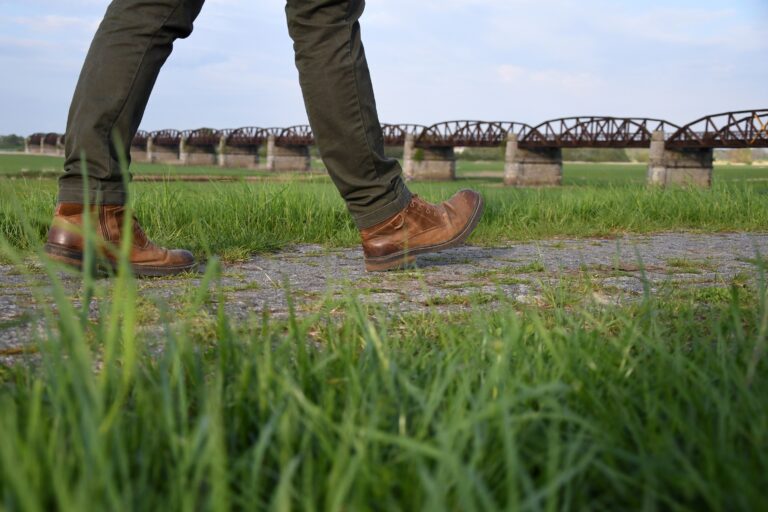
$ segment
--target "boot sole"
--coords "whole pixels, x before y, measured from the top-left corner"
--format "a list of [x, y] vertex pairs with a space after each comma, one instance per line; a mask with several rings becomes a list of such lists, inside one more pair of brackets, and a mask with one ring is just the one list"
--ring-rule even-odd
[[[82, 271], [84, 262], [82, 251], [78, 251], [46, 242], [44, 249], [47, 255], [53, 260]], [[135, 277], [160, 277], [174, 275], [191, 271], [197, 267], [196, 262], [188, 265], [169, 267], [158, 267], [139, 265], [131, 265], [131, 269]], [[110, 260], [101, 259], [94, 270], [98, 269], [116, 271], [118, 264]]]
[[375, 271], [382, 271], [398, 269], [413, 263], [418, 255], [426, 253], [434, 253], [461, 245], [469, 236], [473, 232], [480, 220], [484, 211], [484, 199], [480, 196], [478, 203], [472, 215], [462, 231], [452, 239], [443, 243], [402, 250], [387, 256], [365, 258], [365, 269], [370, 272]]

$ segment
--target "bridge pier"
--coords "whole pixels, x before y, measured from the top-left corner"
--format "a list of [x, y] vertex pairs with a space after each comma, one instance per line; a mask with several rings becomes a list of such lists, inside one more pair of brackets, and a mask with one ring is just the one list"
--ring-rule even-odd
[[410, 143], [407, 138], [404, 148], [404, 175], [407, 180], [418, 181], [447, 181], [456, 179], [456, 161], [453, 147], [416, 147], [412, 139]]
[[182, 138], [179, 145], [179, 159], [182, 164], [187, 165], [196, 165], [205, 166], [216, 165], [218, 161], [217, 155], [214, 147], [200, 146], [191, 145], [187, 138]]
[[144, 147], [137, 145], [131, 145], [130, 150], [130, 154], [131, 162], [150, 162], [149, 155], [147, 149], [148, 141]]
[[177, 148], [161, 145], [157, 145], [153, 138], [149, 138], [147, 144], [147, 149], [148, 161], [154, 163], [159, 163], [176, 164], [180, 163], [178, 147]]
[[550, 147], [522, 149], [519, 145], [517, 135], [510, 134], [506, 143], [505, 161], [504, 184], [508, 186], [524, 187], [529, 186], [559, 186], [562, 182], [562, 152], [561, 148]]
[[150, 137], [148, 133], [142, 130], [138, 130], [135, 134], [128, 149], [131, 162], [148, 162], [149, 158], [147, 148], [148, 142]]
[[710, 187], [712, 182], [713, 162], [713, 148], [690, 148], [670, 149], [666, 148], [664, 131], [655, 131], [652, 135], [649, 157], [649, 164], [647, 176], [648, 185], [661, 186], [668, 186], [683, 185], [699, 187]]
[[415, 147], [415, 136], [411, 133], [406, 134], [403, 149], [403, 177], [406, 181], [410, 181], [414, 179], [414, 166], [413, 155]]
[[232, 147], [227, 145], [227, 135], [220, 137], [218, 149], [218, 165], [221, 167], [255, 169], [259, 167], [260, 158], [259, 153], [260, 146], [256, 145], [249, 147]]
[[270, 135], [267, 142], [267, 157], [266, 168], [271, 171], [298, 171], [309, 172], [311, 164], [309, 145], [278, 145], [275, 135]]

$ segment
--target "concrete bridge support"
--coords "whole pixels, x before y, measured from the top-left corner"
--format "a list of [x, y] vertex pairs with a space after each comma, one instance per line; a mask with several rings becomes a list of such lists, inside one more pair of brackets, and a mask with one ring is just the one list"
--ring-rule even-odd
[[456, 176], [456, 161], [453, 147], [438, 147], [420, 148], [415, 146], [412, 139], [409, 141], [407, 137], [404, 149], [404, 175], [406, 180], [419, 181], [442, 181], [455, 180]]
[[505, 185], [521, 187], [550, 186], [558, 186], [562, 184], [562, 148], [546, 148], [524, 149], [519, 147], [517, 136], [512, 133], [508, 138], [506, 147], [504, 181]]
[[712, 187], [712, 169], [714, 158], [714, 150], [710, 148], [693, 148], [667, 149], [664, 140], [664, 132], [656, 131], [651, 137], [651, 149], [648, 162], [648, 184], [665, 187], [679, 185], [685, 185], [695, 187]]
[[30, 154], [34, 154], [39, 153], [41, 152], [41, 148], [39, 143], [36, 144], [31, 142], [30, 137], [25, 137], [25, 153]]
[[218, 165], [221, 167], [234, 168], [257, 169], [259, 168], [260, 158], [258, 152], [258, 148], [251, 150], [244, 150], [240, 149], [234, 152], [231, 148], [226, 148], [225, 151], [218, 154]]
[[203, 147], [190, 145], [187, 139], [182, 138], [179, 147], [179, 159], [182, 164], [187, 165], [198, 165], [205, 166], [216, 165], [218, 161], [215, 147]]
[[147, 142], [146, 146], [131, 145], [130, 150], [130, 154], [131, 162], [145, 163], [150, 161], [148, 152], [147, 147], [149, 143]]
[[664, 132], [657, 131], [652, 134], [649, 158], [649, 164], [647, 176], [648, 185], [661, 186], [670, 186], [681, 185], [699, 187], [710, 187], [712, 182], [713, 164], [713, 148], [700, 148], [666, 149]]
[[179, 148], [177, 147], [162, 146], [155, 144], [153, 139], [149, 138], [147, 144], [147, 150], [148, 160], [153, 163], [159, 163], [176, 164], [180, 163], [179, 154]]
[[407, 134], [405, 138], [403, 153], [403, 176], [406, 181], [410, 181], [414, 179], [414, 166], [413, 155], [415, 148], [415, 136], [412, 134]]
[[275, 136], [269, 136], [267, 146], [267, 157], [266, 168], [271, 171], [298, 171], [309, 172], [311, 164], [309, 146], [305, 145], [296, 145], [284, 146], [278, 145]]
[[218, 163], [219, 167], [237, 168], [258, 169], [260, 161], [259, 152], [260, 146], [255, 146], [247, 148], [243, 147], [229, 147], [226, 143], [226, 135], [220, 139], [218, 150]]

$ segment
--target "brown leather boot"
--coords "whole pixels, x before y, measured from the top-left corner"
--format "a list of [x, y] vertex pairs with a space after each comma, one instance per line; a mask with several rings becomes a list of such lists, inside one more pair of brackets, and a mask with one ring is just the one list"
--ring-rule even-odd
[[414, 261], [417, 254], [435, 252], [460, 245], [471, 233], [477, 225], [483, 213], [483, 200], [479, 194], [471, 190], [462, 190], [446, 201], [438, 205], [429, 204], [415, 194], [407, 207], [392, 217], [372, 227], [361, 230], [366, 271], [378, 271], [398, 268]]
[[[46, 253], [54, 260], [73, 266], [82, 267], [85, 242], [82, 231], [83, 227], [84, 205], [73, 203], [58, 203], [45, 247]], [[134, 217], [132, 221], [133, 231], [130, 258], [131, 267], [135, 275], [144, 277], [172, 275], [193, 269], [195, 262], [192, 254], [185, 250], [169, 250], [157, 246], [149, 240]], [[117, 261], [125, 212], [124, 206], [114, 205], [96, 205], [91, 207], [92, 223], [96, 231], [98, 256], [114, 269]]]

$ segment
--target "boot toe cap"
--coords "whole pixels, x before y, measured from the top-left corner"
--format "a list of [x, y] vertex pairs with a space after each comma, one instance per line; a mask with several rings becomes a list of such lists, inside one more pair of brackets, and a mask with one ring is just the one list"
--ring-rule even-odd
[[175, 266], [193, 266], [195, 263], [195, 259], [193, 255], [190, 251], [183, 249], [173, 249], [168, 251], [168, 256], [169, 264]]
[[447, 210], [451, 213], [455, 220], [463, 219], [469, 219], [475, 215], [478, 209], [482, 207], [482, 197], [478, 192], [469, 189], [465, 189], [458, 192], [446, 202]]
[[469, 206], [474, 207], [481, 201], [481, 197], [479, 193], [473, 190], [469, 189], [464, 189], [457, 192], [450, 200], [452, 202], [463, 203]]

